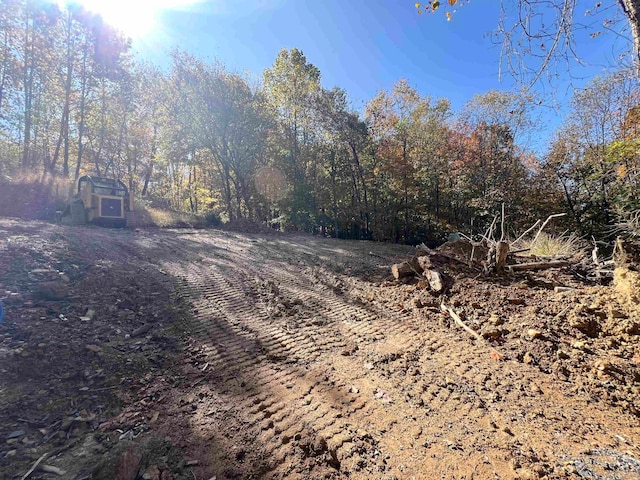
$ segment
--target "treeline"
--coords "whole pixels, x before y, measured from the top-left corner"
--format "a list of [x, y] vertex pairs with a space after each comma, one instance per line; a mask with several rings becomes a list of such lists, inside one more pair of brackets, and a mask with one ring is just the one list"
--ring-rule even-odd
[[581, 234], [602, 236], [638, 208], [640, 104], [635, 76], [622, 72], [598, 80], [575, 96], [571, 117], [557, 134], [548, 154], [541, 158], [522, 147], [522, 140], [540, 128], [533, 115], [535, 100], [532, 96], [493, 91], [474, 97], [461, 112], [453, 112], [447, 99], [424, 97], [402, 79], [390, 91], [377, 94], [361, 113], [352, 110], [344, 90], [322, 88], [320, 71], [297, 49], [281, 51], [261, 83], [176, 50], [166, 71], [132, 59], [128, 42], [93, 15], [75, 6], [65, 10], [44, 1], [6, 0], [0, 4], [0, 178], [25, 173], [62, 176], [71, 179], [85, 173], [117, 177], [128, 183], [137, 196], [161, 199], [175, 209], [208, 214], [226, 221], [244, 217], [284, 229], [301, 230], [343, 237], [417, 243], [455, 228], [468, 233], [482, 231], [504, 202], [512, 229], [519, 229], [548, 214], [568, 210]]

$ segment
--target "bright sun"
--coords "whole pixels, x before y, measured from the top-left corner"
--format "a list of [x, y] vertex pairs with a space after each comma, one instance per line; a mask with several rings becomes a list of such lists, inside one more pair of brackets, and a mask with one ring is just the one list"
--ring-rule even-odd
[[101, 15], [105, 22], [111, 25], [133, 39], [145, 37], [151, 33], [156, 25], [158, 16], [162, 11], [187, 6], [198, 2], [198, 0], [79, 0], [80, 3], [88, 10]]

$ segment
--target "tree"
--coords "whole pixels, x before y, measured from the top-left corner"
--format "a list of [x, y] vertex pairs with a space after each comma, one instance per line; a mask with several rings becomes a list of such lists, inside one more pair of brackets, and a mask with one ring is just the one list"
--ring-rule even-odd
[[638, 140], [635, 116], [640, 100], [640, 92], [638, 81], [626, 72], [622, 71], [605, 77], [597, 77], [584, 89], [576, 92], [572, 104], [572, 110], [566, 123], [559, 131], [548, 155], [548, 160], [554, 169], [565, 193], [565, 201], [581, 231], [586, 234], [600, 236], [611, 232], [611, 228], [621, 213], [637, 207], [638, 203], [637, 187], [638, 183]]
[[264, 72], [264, 84], [266, 96], [272, 107], [276, 111], [279, 122], [279, 139], [281, 154], [278, 163], [282, 164], [291, 184], [292, 192], [290, 218], [295, 229], [309, 222], [310, 210], [315, 210], [309, 203], [306, 181], [306, 172], [313, 136], [313, 122], [315, 97], [320, 90], [320, 71], [312, 64], [308, 62], [302, 51], [295, 49], [289, 50], [283, 49], [278, 54], [273, 66]]
[[[584, 10], [578, 9], [576, 0], [502, 0], [498, 27], [493, 39], [501, 45], [501, 71], [503, 65], [519, 81], [529, 89], [546, 74], [550, 80], [558, 74], [557, 67], [568, 68], [574, 59], [581, 63], [576, 39], [595, 38], [610, 32], [613, 36], [612, 45], [620, 38], [629, 38], [632, 48], [626, 50], [634, 52], [629, 56], [636, 68], [636, 75], [640, 70], [640, 0], [612, 0], [595, 2], [593, 7]], [[467, 1], [449, 0], [445, 3], [435, 0], [424, 5], [416, 3], [418, 13], [444, 11], [449, 21], [458, 7], [467, 3]], [[632, 35], [626, 34], [628, 28]]]

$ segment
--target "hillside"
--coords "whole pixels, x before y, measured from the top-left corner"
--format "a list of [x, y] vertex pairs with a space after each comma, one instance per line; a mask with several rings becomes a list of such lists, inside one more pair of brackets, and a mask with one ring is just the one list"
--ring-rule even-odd
[[[504, 279], [483, 276], [456, 261], [439, 266], [454, 282], [445, 299], [484, 340], [475, 340], [439, 310], [440, 300], [416, 281], [394, 282], [388, 266], [413, 254], [413, 247], [293, 235], [184, 230], [135, 231], [66, 226], [0, 219], [0, 294], [7, 312], [0, 328], [0, 412], [1, 419], [0, 477], [21, 478], [41, 459], [29, 478], [52, 478], [51, 467], [66, 471], [60, 478], [176, 479], [289, 478], [479, 478], [637, 478], [640, 474], [640, 384], [639, 309], [632, 296], [621, 298], [612, 287], [584, 285], [569, 269], [519, 274]], [[554, 286], [575, 287], [573, 291], [554, 293]]]

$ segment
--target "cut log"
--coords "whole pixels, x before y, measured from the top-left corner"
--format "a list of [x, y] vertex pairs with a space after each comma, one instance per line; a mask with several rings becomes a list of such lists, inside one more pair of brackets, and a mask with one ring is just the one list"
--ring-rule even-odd
[[536, 262], [520, 264], [511, 265], [506, 267], [508, 271], [528, 271], [543, 270], [553, 268], [557, 268], [564, 267], [570, 265], [570, 262], [563, 260], [555, 260], [557, 261]]
[[421, 244], [417, 246], [416, 247], [416, 252], [414, 256], [417, 257], [431, 255], [435, 254], [435, 252], [431, 249], [427, 247], [424, 243]]
[[426, 269], [423, 274], [428, 281], [431, 288], [434, 292], [440, 293], [444, 288], [444, 283], [442, 278], [439, 272], [432, 270]]
[[505, 241], [499, 241], [496, 246], [496, 272], [500, 274], [504, 272], [507, 258], [509, 250], [509, 243]]
[[415, 259], [420, 269], [420, 271], [425, 271], [431, 268], [431, 266], [432, 266], [430, 257], [426, 256], [419, 256]]
[[401, 263], [395, 264], [391, 266], [391, 270], [393, 275], [396, 280], [399, 280], [403, 278], [412, 276], [421, 273], [422, 269], [415, 258]]

